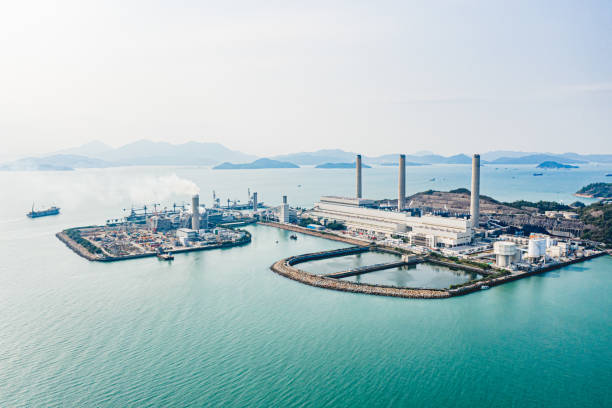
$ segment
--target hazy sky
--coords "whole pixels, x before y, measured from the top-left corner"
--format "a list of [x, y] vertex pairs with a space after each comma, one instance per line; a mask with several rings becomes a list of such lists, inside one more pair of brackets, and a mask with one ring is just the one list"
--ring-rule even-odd
[[97, 1], [23, 1], [4, 2], [0, 14], [0, 133], [4, 155], [47, 152], [97, 139], [115, 146], [143, 138], [177, 143], [191, 140], [220, 142], [231, 148], [262, 155], [335, 147], [372, 154], [429, 150], [444, 154], [502, 149], [612, 153], [612, 1], [602, 1], [336, 1]]

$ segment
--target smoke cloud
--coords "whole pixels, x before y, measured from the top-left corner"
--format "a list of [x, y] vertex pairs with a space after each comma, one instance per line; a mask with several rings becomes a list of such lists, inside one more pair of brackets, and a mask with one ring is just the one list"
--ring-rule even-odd
[[89, 204], [96, 203], [104, 206], [125, 207], [125, 206], [158, 203], [162, 204], [177, 201], [189, 200], [192, 195], [199, 194], [200, 189], [193, 181], [180, 177], [175, 174], [163, 175], [132, 174], [125, 172], [116, 172], [104, 169], [81, 172], [66, 172], [32, 173], [24, 181], [23, 188], [30, 192], [37, 192], [33, 195], [24, 195], [42, 206], [56, 204], [68, 209], [74, 209]]

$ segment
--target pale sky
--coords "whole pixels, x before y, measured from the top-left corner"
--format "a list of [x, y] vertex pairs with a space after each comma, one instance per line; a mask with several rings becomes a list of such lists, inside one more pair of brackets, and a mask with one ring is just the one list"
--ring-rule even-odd
[[444, 154], [502, 149], [507, 150], [594, 153], [612, 153], [612, 2], [608, 1], [301, 1], [72, 1], [4, 1], [0, 14], [0, 132], [4, 155], [38, 154], [97, 140], [116, 146], [143, 138], [178, 143], [190, 140], [222, 143], [231, 148], [261, 156], [326, 148], [339, 148], [373, 154], [430, 150]]

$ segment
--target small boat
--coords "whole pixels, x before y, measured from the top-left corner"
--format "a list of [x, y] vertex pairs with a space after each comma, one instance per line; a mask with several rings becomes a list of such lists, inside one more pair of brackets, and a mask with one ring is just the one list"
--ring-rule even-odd
[[490, 286], [484, 285], [482, 285], [480, 289], [482, 290], [486, 290], [490, 288]]
[[174, 260], [174, 257], [171, 252], [165, 253], [162, 252], [157, 254], [158, 259], [163, 260], [168, 260], [166, 261]]
[[543, 173], [533, 173], [533, 176], [543, 176]]
[[295, 234], [291, 234], [289, 238], [293, 240], [297, 240], [297, 235]]
[[274, 242], [278, 244], [279, 241], [277, 240]]

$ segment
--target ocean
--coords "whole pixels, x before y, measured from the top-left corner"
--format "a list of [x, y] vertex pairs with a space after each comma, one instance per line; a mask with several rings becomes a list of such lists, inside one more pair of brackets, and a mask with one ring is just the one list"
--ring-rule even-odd
[[[353, 171], [308, 168], [280, 170], [216, 171], [204, 167], [132, 167], [58, 172], [0, 172], [0, 249], [0, 407], [39, 407], [298, 406], [327, 407], [372, 406], [540, 407], [611, 406], [612, 352], [609, 347], [612, 336], [612, 257], [603, 257], [466, 296], [440, 300], [397, 299], [339, 292], [306, 286], [275, 274], [268, 268], [274, 261], [293, 254], [338, 248], [346, 244], [299, 234], [298, 240], [290, 240], [289, 232], [263, 226], [248, 226], [254, 241], [243, 247], [177, 255], [172, 264], [149, 258], [107, 264], [88, 262], [71, 252], [53, 234], [67, 227], [97, 224], [123, 216], [133, 206], [187, 202], [192, 194], [199, 191], [202, 203], [211, 204], [213, 189], [219, 197], [246, 201], [248, 189], [258, 192], [259, 200], [276, 206], [286, 194], [291, 205], [310, 207], [323, 194], [352, 195], [354, 191]], [[505, 201], [523, 199], [574, 202], [573, 192], [590, 182], [605, 181], [612, 167], [589, 165], [566, 171], [547, 171], [535, 178], [533, 166], [486, 166], [482, 168], [481, 193]], [[470, 167], [457, 165], [407, 167], [407, 192], [469, 187]], [[393, 167], [363, 169], [365, 198], [396, 198], [397, 169]], [[62, 208], [61, 215], [31, 220], [25, 217], [33, 203], [37, 206], [56, 204]]]

